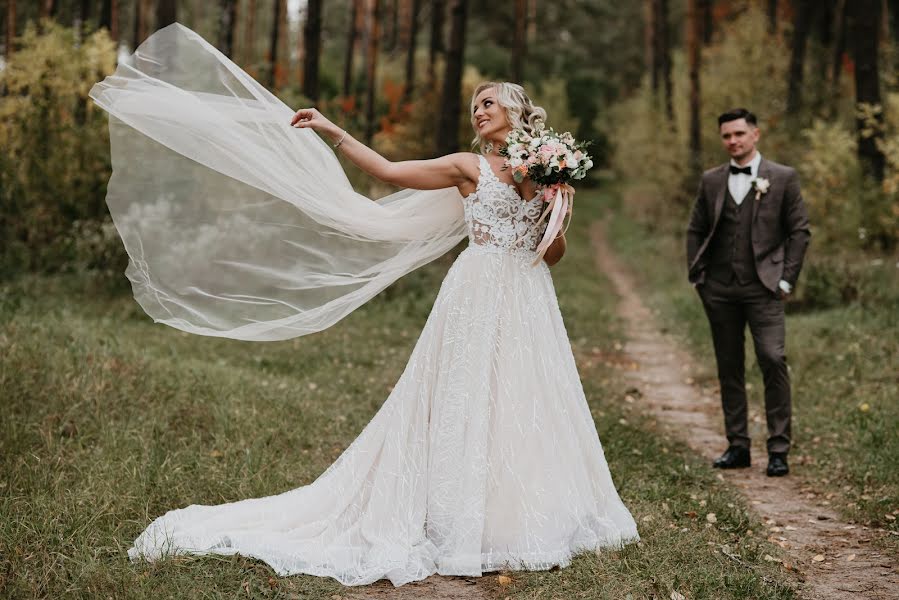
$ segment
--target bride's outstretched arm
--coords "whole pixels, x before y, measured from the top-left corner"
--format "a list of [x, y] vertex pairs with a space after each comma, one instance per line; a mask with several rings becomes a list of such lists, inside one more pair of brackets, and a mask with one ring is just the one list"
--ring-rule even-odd
[[341, 150], [345, 156], [366, 172], [381, 180], [404, 188], [421, 189], [438, 189], [463, 186], [477, 180], [478, 168], [470, 153], [457, 153], [433, 159], [392, 162], [354, 138], [347, 132], [329, 120], [315, 108], [299, 109], [291, 119], [291, 125], [298, 128], [311, 128], [331, 140], [333, 145]]

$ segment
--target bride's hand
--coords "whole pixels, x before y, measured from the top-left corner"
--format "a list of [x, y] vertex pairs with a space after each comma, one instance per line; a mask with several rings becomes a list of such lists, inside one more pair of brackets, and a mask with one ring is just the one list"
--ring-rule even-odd
[[333, 131], [338, 129], [336, 125], [314, 108], [302, 108], [295, 113], [291, 120], [291, 126], [298, 128], [309, 128], [326, 134], [333, 133]]

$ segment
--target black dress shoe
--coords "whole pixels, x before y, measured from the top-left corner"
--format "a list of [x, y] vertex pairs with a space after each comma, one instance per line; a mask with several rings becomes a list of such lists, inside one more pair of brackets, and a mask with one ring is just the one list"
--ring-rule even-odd
[[713, 462], [713, 467], [723, 469], [746, 468], [751, 466], [750, 450], [744, 447], [730, 446], [724, 453], [724, 454]]
[[787, 475], [789, 473], [789, 469], [786, 458], [786, 453], [769, 453], [769, 460], [766, 472], [767, 476], [776, 477]]

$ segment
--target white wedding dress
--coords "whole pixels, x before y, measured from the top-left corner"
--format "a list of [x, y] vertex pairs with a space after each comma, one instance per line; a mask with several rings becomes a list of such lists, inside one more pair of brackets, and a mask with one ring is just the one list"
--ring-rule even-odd
[[304, 573], [334, 578], [347, 585], [363, 585], [386, 577], [396, 586], [435, 574], [473, 576], [500, 569], [541, 569], [568, 565], [574, 553], [602, 548], [616, 548], [638, 537], [634, 520], [616, 492], [578, 375], [547, 265], [534, 264], [542, 200], [523, 201], [513, 187], [499, 180], [484, 157], [480, 157], [481, 172], [476, 191], [462, 200], [470, 243], [451, 267], [405, 370], [381, 409], [341, 457], [313, 483], [279, 495], [215, 506], [191, 506], [164, 514], [138, 537], [128, 555], [152, 560], [167, 554], [240, 554], [265, 561], [280, 575]]

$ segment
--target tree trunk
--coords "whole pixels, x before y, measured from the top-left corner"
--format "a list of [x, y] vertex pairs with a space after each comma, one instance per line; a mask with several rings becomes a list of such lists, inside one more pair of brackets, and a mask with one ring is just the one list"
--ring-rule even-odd
[[234, 51], [234, 24], [236, 20], [237, 4], [237, 0], [220, 0], [219, 13], [218, 47], [224, 55], [232, 59]]
[[42, 0], [40, 8], [40, 18], [50, 18], [55, 16], [58, 6], [56, 0]]
[[156, 28], [157, 30], [176, 22], [177, 20], [177, 4], [176, 0], [157, 0], [156, 15]]
[[144, 40], [147, 35], [147, 13], [146, 0], [135, 0], [135, 4], [133, 28], [133, 33], [132, 38], [133, 46], [132, 50], [136, 49]]
[[689, 146], [691, 169], [694, 175], [698, 175], [701, 171], [700, 101], [701, 29], [701, 16], [698, 5], [699, 0], [688, 0], [687, 7], [687, 28], [686, 37], [689, 78]]
[[399, 0], [389, 0], [389, 18], [387, 21], [389, 25], [389, 29], [385, 38], [384, 50], [388, 52], [393, 52], [397, 46], [399, 27]]
[[370, 146], [375, 132], [375, 104], [377, 83], [376, 74], [380, 33], [381, 0], [372, 0], [370, 15], [368, 37], [368, 45], [366, 59], [366, 121], [365, 138], [366, 144]]
[[83, 40], [85, 34], [87, 23], [90, 17], [91, 1], [89, 0], [81, 0], [77, 15], [74, 20], [74, 28], [76, 40]]
[[438, 54], [442, 54], [444, 50], [443, 36], [444, 10], [444, 4], [443, 0], [431, 0], [431, 24], [430, 39], [429, 62], [428, 75], [430, 84], [433, 86], [436, 80], [436, 63]]
[[8, 63], [12, 54], [14, 45], [14, 40], [16, 36], [16, 23], [17, 19], [16, 14], [16, 4], [15, 0], [7, 0], [6, 38], [5, 45], [5, 56], [7, 63]]
[[405, 85], [404, 89], [403, 102], [407, 103], [411, 102], [415, 84], [415, 54], [417, 45], [418, 25], [418, 20], [421, 7], [421, 0], [412, 0], [412, 4], [409, 16], [408, 36], [406, 52], [405, 77]]
[[290, 35], [290, 30], [287, 11], [287, 0], [281, 0], [281, 4], [279, 12], [280, 16], [279, 34], [278, 59], [275, 64], [275, 81], [276, 89], [281, 89], [288, 84], [290, 56], [288, 46], [288, 42]]
[[831, 91], [830, 98], [832, 110], [835, 110], [839, 92], [841, 75], [843, 70], [843, 62], [846, 44], [847, 28], [847, 0], [838, 0], [834, 15], [834, 45], [832, 57], [830, 79]]
[[776, 34], [777, 30], [778, 22], [778, 0], [768, 0], [768, 6], [767, 11], [769, 23], [768, 24], [769, 33]]
[[899, 0], [888, 0], [887, 6], [889, 26], [894, 43], [899, 42]]
[[700, 8], [702, 16], [702, 26], [703, 24], [702, 34], [703, 44], [707, 46], [711, 44], [714, 31], [713, 4], [713, 0], [700, 0]]
[[461, 106], [461, 84], [464, 61], [465, 38], [467, 19], [468, 0], [455, 0], [450, 4], [451, 28], [449, 43], [446, 57], [440, 115], [437, 136], [437, 150], [439, 156], [458, 151], [458, 129]]
[[792, 39], [791, 60], [788, 72], [788, 91], [786, 107], [787, 114], [795, 115], [802, 109], [802, 90], [804, 78], [805, 56], [807, 41], [815, 9], [814, 4], [820, 0], [798, 0], [795, 13]]
[[655, 42], [654, 19], [654, 0], [643, 0], [644, 32], [644, 53], [645, 67], [646, 71], [649, 75], [653, 94], [658, 90], [658, 73], [655, 67]]
[[101, 12], [100, 27], [108, 29], [110, 37], [115, 41], [118, 41], [119, 35], [119, 7], [118, 0], [103, 0]]
[[254, 64], [256, 53], [256, 44], [255, 37], [256, 27], [255, 18], [257, 10], [257, 4], [256, 0], [248, 0], [247, 15], [244, 33], [243, 49], [244, 61], [247, 66]]
[[309, 0], [307, 5], [306, 18], [303, 35], [304, 43], [303, 92], [314, 104], [319, 98], [319, 69], [321, 38], [322, 8], [322, 0]]
[[268, 86], [269, 90], [275, 90], [279, 42], [280, 36], [282, 0], [273, 0], [273, 11], [268, 58]]
[[514, 11], [514, 25], [513, 46], [511, 60], [511, 81], [521, 84], [524, 80], [524, 67], [527, 49], [526, 37], [527, 29], [527, 0], [515, 0]]
[[[882, 108], [878, 67], [878, 46], [882, 15], [880, 0], [853, 0], [848, 3], [849, 35], [855, 68], [856, 101], [861, 109]], [[884, 156], [877, 143], [883, 136], [883, 115], [882, 110], [868, 120], [857, 118], [858, 140], [858, 156], [865, 170], [879, 182], [884, 180]]]
[[[669, 19], [668, 0], [656, 0], [658, 10], [656, 15], [657, 41], [659, 56], [659, 65], [661, 78], [664, 89], [664, 103], [666, 115], [673, 122], [674, 118], [673, 105], [672, 67], [669, 30]], [[697, 14], [697, 19], [701, 19], [701, 14]]]
[[345, 58], [343, 84], [343, 94], [347, 99], [353, 95], [353, 65], [358, 37], [358, 30], [357, 23], [359, 16], [361, 0], [351, 0], [351, 13], [347, 30], [345, 53]]

